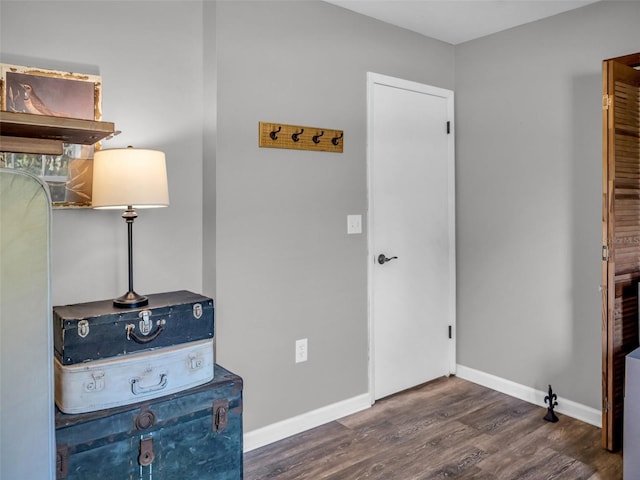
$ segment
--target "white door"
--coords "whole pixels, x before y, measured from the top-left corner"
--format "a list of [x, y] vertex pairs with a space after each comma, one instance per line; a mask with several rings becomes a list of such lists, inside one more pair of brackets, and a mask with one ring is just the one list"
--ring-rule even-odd
[[454, 207], [453, 92], [377, 74], [369, 74], [368, 85], [369, 257], [369, 278], [372, 400], [403, 390], [455, 371], [455, 341], [452, 337], [455, 331], [455, 240]]

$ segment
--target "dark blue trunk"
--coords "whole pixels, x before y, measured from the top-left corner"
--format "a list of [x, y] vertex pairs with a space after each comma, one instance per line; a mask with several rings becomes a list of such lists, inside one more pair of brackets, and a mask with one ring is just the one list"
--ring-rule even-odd
[[242, 480], [242, 379], [216, 364], [214, 380], [202, 386], [150, 401], [86, 414], [68, 415], [56, 412], [56, 442], [58, 450], [57, 478], [71, 480], [113, 480], [136, 479], [171, 480]]

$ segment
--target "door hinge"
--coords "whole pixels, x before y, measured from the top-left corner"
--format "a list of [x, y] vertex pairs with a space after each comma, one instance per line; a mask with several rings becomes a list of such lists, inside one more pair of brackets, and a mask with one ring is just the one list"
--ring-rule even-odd
[[608, 397], [605, 397], [603, 401], [603, 409], [605, 413], [608, 413], [610, 407]]
[[602, 248], [602, 260], [604, 261], [608, 261], [609, 259], [609, 249], [607, 245], [603, 245]]
[[611, 105], [611, 97], [607, 94], [603, 94], [602, 104], [603, 110], [608, 110]]
[[451, 339], [452, 339], [452, 327], [450, 324], [448, 327], [448, 338]]
[[447, 121], [446, 124], [446, 128], [447, 134], [450, 134], [450, 121]]

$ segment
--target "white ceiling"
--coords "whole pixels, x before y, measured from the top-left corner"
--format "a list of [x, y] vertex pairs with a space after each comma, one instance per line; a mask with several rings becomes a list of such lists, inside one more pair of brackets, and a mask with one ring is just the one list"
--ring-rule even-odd
[[454, 45], [584, 6], [601, 0], [428, 0], [326, 0], [327, 2], [353, 11]]

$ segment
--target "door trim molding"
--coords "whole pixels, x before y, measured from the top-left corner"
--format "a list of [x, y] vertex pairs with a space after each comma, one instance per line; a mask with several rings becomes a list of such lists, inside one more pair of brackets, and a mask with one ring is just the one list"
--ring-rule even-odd
[[448, 323], [451, 327], [452, 333], [449, 343], [449, 374], [456, 374], [456, 286], [455, 215], [455, 133], [454, 110], [454, 91], [398, 78], [372, 72], [367, 72], [367, 147], [366, 154], [367, 198], [367, 220], [366, 224], [367, 238], [367, 310], [369, 353], [368, 370], [368, 388], [371, 404], [375, 403], [374, 378], [374, 348], [372, 294], [374, 257], [372, 233], [373, 212], [375, 207], [372, 194], [373, 184], [372, 168], [373, 164], [372, 139], [373, 125], [373, 85], [378, 84], [418, 92], [445, 98], [447, 102], [447, 114], [450, 125], [450, 133], [448, 137], [448, 185], [449, 245], [449, 278]]

